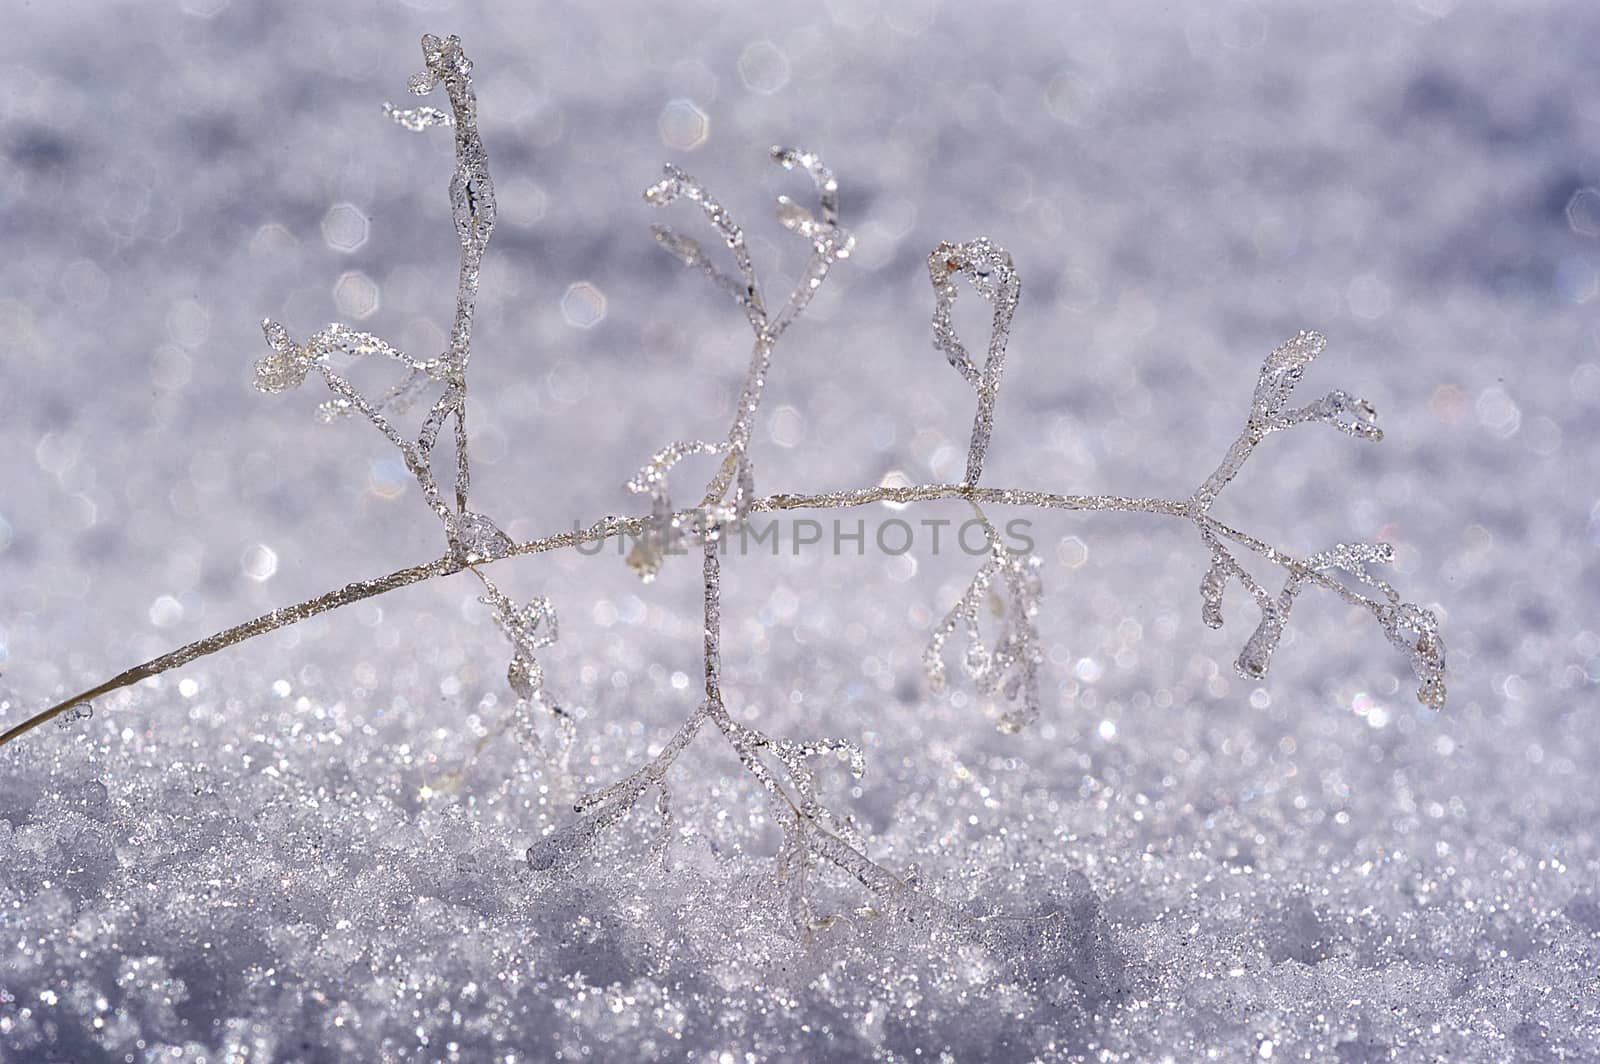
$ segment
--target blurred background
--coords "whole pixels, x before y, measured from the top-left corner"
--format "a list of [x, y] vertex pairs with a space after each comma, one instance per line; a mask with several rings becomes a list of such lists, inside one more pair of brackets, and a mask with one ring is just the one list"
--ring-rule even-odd
[[[836, 172], [856, 248], [779, 347], [753, 454], [760, 494], [960, 479], [973, 395], [932, 346], [926, 256], [939, 241], [988, 236], [1012, 252], [1023, 287], [984, 483], [995, 487], [1186, 497], [1242, 426], [1261, 358], [1301, 327], [1329, 336], [1301, 397], [1340, 387], [1374, 402], [1387, 438], [1376, 446], [1312, 426], [1269, 439], [1213, 512], [1297, 554], [1356, 540], [1394, 543], [1396, 587], [1443, 617], [1451, 701], [1441, 715], [1417, 705], [1407, 665], [1368, 616], [1307, 593], [1266, 682], [1240, 681], [1231, 664], [1256, 619], [1238, 596], [1220, 633], [1199, 623], [1203, 547], [1181, 523], [1140, 516], [1025, 514], [1044, 566], [1044, 718], [1020, 739], [997, 735], [982, 697], [927, 692], [920, 651], [978, 564], [956, 550], [759, 552], [725, 567], [729, 696], [736, 713], [775, 734], [857, 737], [873, 768], [860, 786], [831, 782], [886, 864], [919, 864], [932, 891], [974, 911], [1069, 912], [1086, 937], [1031, 968], [872, 925], [797, 947], [758, 903], [776, 834], [732, 759], [712, 748], [681, 796], [678, 871], [636, 867], [651, 828], [642, 815], [577, 882], [530, 882], [515, 860], [580, 791], [634, 766], [697, 701], [699, 565], [680, 558], [643, 586], [613, 550], [508, 561], [492, 574], [514, 596], [549, 595], [563, 623], [546, 675], [580, 723], [574, 780], [550, 779], [505, 737], [507, 646], [465, 578], [434, 581], [268, 636], [96, 704], [95, 718], [47, 728], [0, 752], [0, 895], [18, 952], [0, 961], [0, 1042], [41, 1059], [159, 1046], [436, 1056], [448, 1039], [485, 1051], [579, 1049], [638, 1059], [680, 1049], [881, 1056], [1259, 1053], [1557, 1059], [1596, 1053], [1597, 818], [1600, 544], [1600, 75], [1591, 59], [1600, 11], [1584, 4], [957, 5], [930, 0], [794, 5], [272, 5], [187, 1], [14, 6], [0, 56], [0, 726], [158, 653], [278, 606], [443, 553], [443, 539], [393, 448], [363, 422], [317, 423], [318, 386], [266, 397], [250, 387], [265, 315], [301, 336], [343, 320], [422, 358], [442, 350], [453, 307], [457, 246], [449, 215], [450, 134], [407, 135], [380, 113], [420, 67], [420, 33], [458, 33], [472, 59], [500, 217], [485, 264], [470, 379], [474, 504], [520, 540], [644, 509], [622, 486], [667, 441], [724, 435], [749, 355], [743, 315], [651, 243], [651, 221], [708, 234], [687, 208], [663, 217], [639, 197], [668, 160], [698, 176], [745, 227], [771, 303], [788, 290], [808, 248], [772, 220], [772, 197], [808, 191], [765, 159], [774, 142], [815, 149]], [[967, 515], [938, 507], [841, 515], [853, 523]], [[628, 1005], [596, 1012], [581, 986], [627, 987]], [[963, 336], [981, 347], [985, 316], [964, 292]], [[453, 1002], [441, 1015], [409, 1016], [423, 991]], [[674, 480], [688, 498], [705, 460]]]

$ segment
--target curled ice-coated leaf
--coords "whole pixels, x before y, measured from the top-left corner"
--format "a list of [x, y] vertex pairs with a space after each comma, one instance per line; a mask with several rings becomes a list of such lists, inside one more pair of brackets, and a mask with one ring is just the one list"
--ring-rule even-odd
[[1386, 604], [1376, 611], [1380, 624], [1392, 644], [1406, 653], [1418, 683], [1417, 698], [1420, 703], [1433, 709], [1441, 709], [1446, 702], [1445, 671], [1445, 645], [1438, 629], [1438, 619], [1430, 610], [1413, 603]]
[[1262, 365], [1253, 398], [1252, 411], [1254, 416], [1270, 418], [1281, 412], [1307, 367], [1325, 350], [1326, 338], [1318, 332], [1302, 330], [1271, 352]]
[[1227, 569], [1225, 557], [1218, 549], [1214, 549], [1211, 564], [1205, 572], [1200, 585], [1202, 600], [1202, 621], [1209, 627], [1215, 629], [1223, 626], [1222, 604], [1229, 574]]
[[284, 326], [270, 319], [263, 319], [262, 327], [270, 352], [255, 363], [255, 385], [258, 390], [271, 394], [295, 388], [303, 381], [313, 361], [304, 347], [295, 344]]
[[[963, 671], [982, 692], [1001, 696], [1014, 707], [1001, 715], [996, 725], [1003, 732], [1016, 732], [1036, 720], [1040, 712], [1037, 671], [1043, 656], [1034, 622], [1042, 592], [1039, 558], [1007, 549], [991, 531], [991, 554], [959, 600], [932, 633], [922, 658], [932, 691], [942, 692], [947, 682], [944, 654], [946, 643], [960, 629], [968, 640], [962, 654]], [[999, 631], [991, 645], [984, 642], [980, 617], [985, 605], [999, 620]]]
[[787, 170], [801, 170], [811, 178], [818, 200], [818, 217], [785, 195], [779, 195], [777, 202], [777, 218], [783, 226], [811, 240], [818, 251], [825, 251], [837, 259], [847, 257], [853, 244], [850, 234], [839, 227], [840, 215], [839, 187], [836, 177], [816, 153], [797, 147], [775, 145], [769, 149], [770, 159]]
[[1295, 424], [1308, 421], [1324, 423], [1357, 438], [1379, 441], [1384, 437], [1382, 431], [1377, 425], [1377, 412], [1369, 402], [1340, 390], [1334, 390], [1315, 402], [1298, 409], [1284, 418], [1285, 424]]
[[775, 146], [770, 149], [771, 159], [786, 169], [800, 169], [811, 177], [818, 199], [818, 210], [816, 214], [786, 195], [778, 196], [776, 207], [777, 220], [785, 228], [810, 241], [813, 251], [797, 285], [768, 330], [773, 337], [781, 334], [801, 313], [824, 281], [834, 262], [848, 257], [854, 247], [854, 236], [839, 225], [839, 187], [834, 174], [816, 154], [799, 148]]
[[801, 168], [812, 178], [819, 198], [820, 221], [812, 218], [811, 213], [796, 204], [786, 196], [780, 196], [778, 202], [780, 222], [789, 228], [813, 239], [822, 239], [829, 230], [836, 230], [839, 220], [838, 184], [834, 174], [817, 155], [799, 148], [774, 145], [770, 150], [771, 159], [786, 169]]
[[[964, 483], [975, 486], [980, 477], [987, 448], [992, 435], [996, 399], [1003, 373], [1011, 323], [1020, 299], [1020, 280], [1008, 252], [985, 237], [960, 244], [941, 242], [928, 257], [928, 269], [935, 296], [933, 320], [933, 344], [977, 391], [978, 405], [973, 426]], [[955, 278], [963, 275], [994, 308], [986, 359], [981, 368], [974, 362], [954, 327], [953, 308], [959, 293]]]
[[645, 200], [653, 206], [665, 207], [683, 198], [699, 207], [724, 245], [732, 254], [738, 274], [737, 278], [729, 276], [716, 267], [699, 243], [666, 225], [652, 226], [657, 241], [687, 266], [697, 268], [717, 286], [729, 294], [744, 310], [757, 334], [761, 334], [766, 326], [766, 314], [755, 271], [742, 230], [722, 205], [693, 177], [676, 166], [668, 164], [663, 167], [663, 178], [643, 192]]
[[1283, 618], [1277, 609], [1270, 608], [1263, 611], [1259, 623], [1247, 641], [1235, 663], [1236, 671], [1246, 679], [1257, 680], [1266, 677], [1272, 656], [1281, 638], [1284, 627]]

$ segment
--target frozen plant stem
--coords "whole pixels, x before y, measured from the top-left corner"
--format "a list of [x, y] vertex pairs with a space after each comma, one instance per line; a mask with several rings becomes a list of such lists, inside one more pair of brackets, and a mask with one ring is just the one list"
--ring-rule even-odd
[[[1194, 522], [1204, 536], [1226, 538], [1278, 566], [1340, 596], [1349, 603], [1377, 612], [1382, 603], [1360, 594], [1296, 558], [1200, 512], [1189, 501], [1107, 495], [1062, 495], [1026, 490], [972, 488], [965, 485], [920, 485], [899, 487], [879, 486], [825, 494], [778, 494], [753, 501], [749, 513], [826, 510], [886, 503], [905, 505], [948, 499], [1056, 510], [1140, 513], [1182, 518]], [[426, 580], [455, 574], [468, 567], [447, 554], [430, 562], [398, 570], [376, 578], [355, 582], [220, 631], [129, 669], [40, 712], [0, 734], [1, 746], [73, 707], [299, 621]], [[537, 554], [644, 533], [650, 516], [604, 517], [584, 529], [559, 533], [514, 544], [503, 557]], [[679, 523], [689, 520], [697, 511], [684, 509], [673, 516]], [[480, 562], [479, 569], [494, 562]]]
[[[358, 413], [398, 448], [443, 529], [448, 550], [433, 561], [350, 584], [221, 631], [127, 670], [44, 710], [0, 733], [0, 746], [91, 700], [304, 619], [422, 581], [471, 570], [514, 649], [508, 673], [524, 743], [562, 772], [573, 720], [547, 688], [535, 652], [556, 640], [555, 607], [541, 596], [522, 606], [503, 595], [482, 571], [498, 561], [626, 536], [636, 541], [628, 563], [648, 581], [678, 546], [698, 545], [704, 559], [704, 698], [657, 754], [626, 777], [578, 800], [576, 821], [538, 841], [527, 854], [534, 868], [565, 867], [649, 792], [656, 795], [658, 857], [669, 862], [673, 831], [670, 769], [709, 722], [764, 791], [783, 834], [776, 870], [789, 916], [803, 930], [827, 924], [811, 908], [808, 882], [818, 864], [841, 870], [902, 912], [934, 904], [905, 878], [871, 860], [849, 817], [835, 814], [820, 799], [813, 762], [833, 758], [858, 777], [866, 766], [859, 750], [845, 739], [796, 740], [771, 736], [737, 722], [726, 707], [721, 684], [721, 541], [756, 514], [961, 499], [973, 505], [1152, 514], [1193, 524], [1211, 560], [1200, 582], [1202, 621], [1220, 627], [1226, 587], [1241, 584], [1260, 616], [1235, 665], [1252, 681], [1265, 675], [1297, 595], [1312, 586], [1370, 612], [1390, 640], [1410, 657], [1424, 705], [1444, 705], [1444, 650], [1432, 612], [1402, 599], [1368, 567], [1393, 560], [1387, 544], [1338, 544], [1302, 559], [1212, 518], [1211, 507], [1267, 435], [1307, 422], [1322, 422], [1363, 440], [1381, 439], [1372, 406], [1339, 390], [1299, 408], [1288, 407], [1291, 392], [1326, 341], [1303, 331], [1269, 354], [1261, 369], [1245, 427], [1214, 472], [1185, 500], [979, 487], [1021, 283], [1009, 253], [986, 238], [938, 245], [927, 261], [935, 298], [933, 344], [976, 391], [977, 402], [963, 482], [757, 497], [749, 447], [777, 343], [854, 241], [840, 225], [838, 180], [815, 154], [773, 147], [771, 160], [811, 178], [817, 213], [779, 196], [777, 221], [811, 245], [799, 282], [776, 314], [770, 314], [741, 228], [697, 180], [672, 165], [644, 197], [658, 207], [682, 200], [697, 207], [733, 260], [736, 276], [723, 272], [696, 240], [660, 225], [655, 239], [687, 267], [702, 273], [740, 308], [754, 335], [750, 362], [732, 425], [723, 441], [675, 441], [656, 453], [627, 487], [651, 502], [648, 514], [602, 518], [585, 528], [515, 543], [488, 517], [469, 508], [470, 468], [465, 420], [471, 336], [482, 256], [494, 226], [495, 204], [468, 61], [456, 37], [422, 39], [425, 70], [408, 84], [418, 96], [443, 86], [451, 110], [385, 108], [406, 129], [454, 128], [456, 166], [448, 189], [461, 250], [455, 314], [446, 350], [428, 360], [409, 357], [376, 336], [333, 323], [299, 344], [276, 322], [263, 323], [269, 351], [256, 365], [257, 386], [268, 393], [293, 389], [314, 369], [334, 395], [321, 409], [327, 419]], [[932, 686], [944, 686], [946, 643], [964, 635], [963, 670], [979, 688], [1012, 704], [998, 719], [1003, 730], [1021, 729], [1039, 715], [1038, 675], [1043, 659], [1033, 621], [1041, 592], [1039, 560], [1006, 550], [979, 509], [991, 539], [991, 555], [931, 638], [924, 656]], [[960, 277], [995, 308], [984, 363], [974, 362], [952, 324]], [[403, 367], [402, 380], [374, 402], [331, 365], [340, 356], [381, 356]], [[674, 465], [695, 454], [722, 458], [693, 508], [674, 507], [668, 485]], [[448, 422], [455, 456], [453, 499], [447, 502], [434, 476], [432, 454]], [[409, 404], [430, 388], [439, 389], [414, 439], [397, 427]], [[1269, 591], [1238, 559], [1243, 551], [1283, 572], [1282, 588]], [[998, 636], [987, 646], [980, 625], [983, 601], [1004, 599]], [[551, 752], [535, 732], [535, 708], [555, 720], [559, 742]]]

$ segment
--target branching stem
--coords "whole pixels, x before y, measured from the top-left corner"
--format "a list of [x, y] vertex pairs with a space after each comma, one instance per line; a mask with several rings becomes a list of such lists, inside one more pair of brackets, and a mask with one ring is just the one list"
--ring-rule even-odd
[[[777, 494], [751, 502], [751, 513], [849, 508], [878, 503], [912, 504], [959, 497], [970, 502], [1061, 510], [1142, 513], [1184, 518], [1195, 522], [1205, 534], [1234, 541], [1270, 561], [1338, 594], [1353, 604], [1373, 608], [1379, 605], [1322, 573], [1304, 570], [1301, 561], [1195, 510], [1189, 501], [1107, 495], [1066, 495], [1024, 490], [931, 484], [901, 487], [879, 486], [828, 494]], [[210, 635], [134, 667], [59, 702], [0, 733], [0, 747], [77, 706], [246, 641], [309, 618], [410, 585], [459, 572], [469, 567], [451, 554], [430, 561], [338, 588]], [[602, 518], [587, 527], [516, 543], [506, 557], [543, 553], [603, 541], [617, 536], [642, 534], [650, 518], [644, 516]], [[683, 511], [688, 520], [695, 511]]]

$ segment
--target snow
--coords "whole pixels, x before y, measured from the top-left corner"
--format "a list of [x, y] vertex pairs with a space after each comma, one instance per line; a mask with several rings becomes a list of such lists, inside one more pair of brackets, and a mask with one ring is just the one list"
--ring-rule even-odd
[[[1298, 554], [1379, 538], [1395, 544], [1395, 587], [1441, 614], [1451, 701], [1440, 714], [1416, 703], [1409, 665], [1367, 615], [1308, 589], [1262, 682], [1231, 669], [1255, 617], [1233, 594], [1220, 632], [1200, 620], [1207, 548], [1178, 521], [1141, 514], [1017, 512], [1043, 563], [1041, 720], [1007, 736], [971, 689], [927, 690], [922, 648], [982, 562], [948, 542], [971, 509], [956, 501], [819, 514], [821, 545], [794, 549], [801, 527], [723, 561], [723, 683], [733, 716], [772, 735], [855, 739], [868, 773], [822, 772], [829, 808], [854, 814], [871, 854], [968, 919], [882, 914], [859, 884], [825, 875], [816, 905], [838, 919], [797, 936], [772, 878], [780, 828], [731, 752], [704, 737], [682, 756], [668, 859], [655, 859], [655, 815], [641, 808], [564, 875], [532, 870], [522, 853], [570, 816], [574, 794], [620, 778], [657, 751], [700, 700], [701, 565], [676, 556], [643, 585], [612, 544], [496, 562], [494, 582], [518, 603], [547, 595], [562, 624], [539, 664], [578, 726], [570, 781], [523, 754], [509, 725], [506, 640], [467, 575], [428, 581], [273, 633], [103, 699], [0, 750], [0, 1059], [1106, 1059], [1572, 1060], [1600, 1056], [1600, 731], [1592, 722], [1600, 673], [1600, 409], [1600, 76], [1591, 59], [1600, 13], [1588, 5], [1059, 5], [842, 4], [500, 8], [36, 3], [6, 12], [0, 113], [0, 726], [196, 637], [344, 584], [437, 557], [446, 545], [394, 449], [364, 423], [319, 424], [309, 390], [265, 397], [250, 387], [265, 315], [301, 336], [339, 319], [417, 354], [444, 346], [456, 287], [449, 133], [398, 130], [380, 104], [406, 105], [422, 32], [457, 33], [472, 56], [501, 218], [485, 261], [469, 403], [475, 506], [518, 541], [641, 510], [623, 485], [662, 444], [724, 433], [750, 352], [744, 315], [653, 243], [642, 192], [671, 160], [705, 183], [740, 221], [775, 293], [804, 267], [807, 246], [772, 221], [772, 197], [801, 190], [765, 158], [769, 144], [799, 144], [828, 160], [856, 246], [777, 350], [754, 448], [759, 493], [959, 480], [974, 396], [932, 343], [929, 249], [986, 235], [1012, 254], [1022, 285], [983, 483], [1052, 491], [1187, 497], [1229, 449], [1265, 355], [1302, 327], [1328, 336], [1305, 398], [1340, 386], [1375, 403], [1386, 438], [1378, 445], [1311, 426], [1271, 436], [1216, 505], [1217, 517]], [[908, 554], [878, 551], [873, 530], [895, 517], [917, 529]], [[986, 304], [968, 297], [954, 311], [969, 347], [986, 337]], [[922, 519], [949, 519], [938, 552]]]

